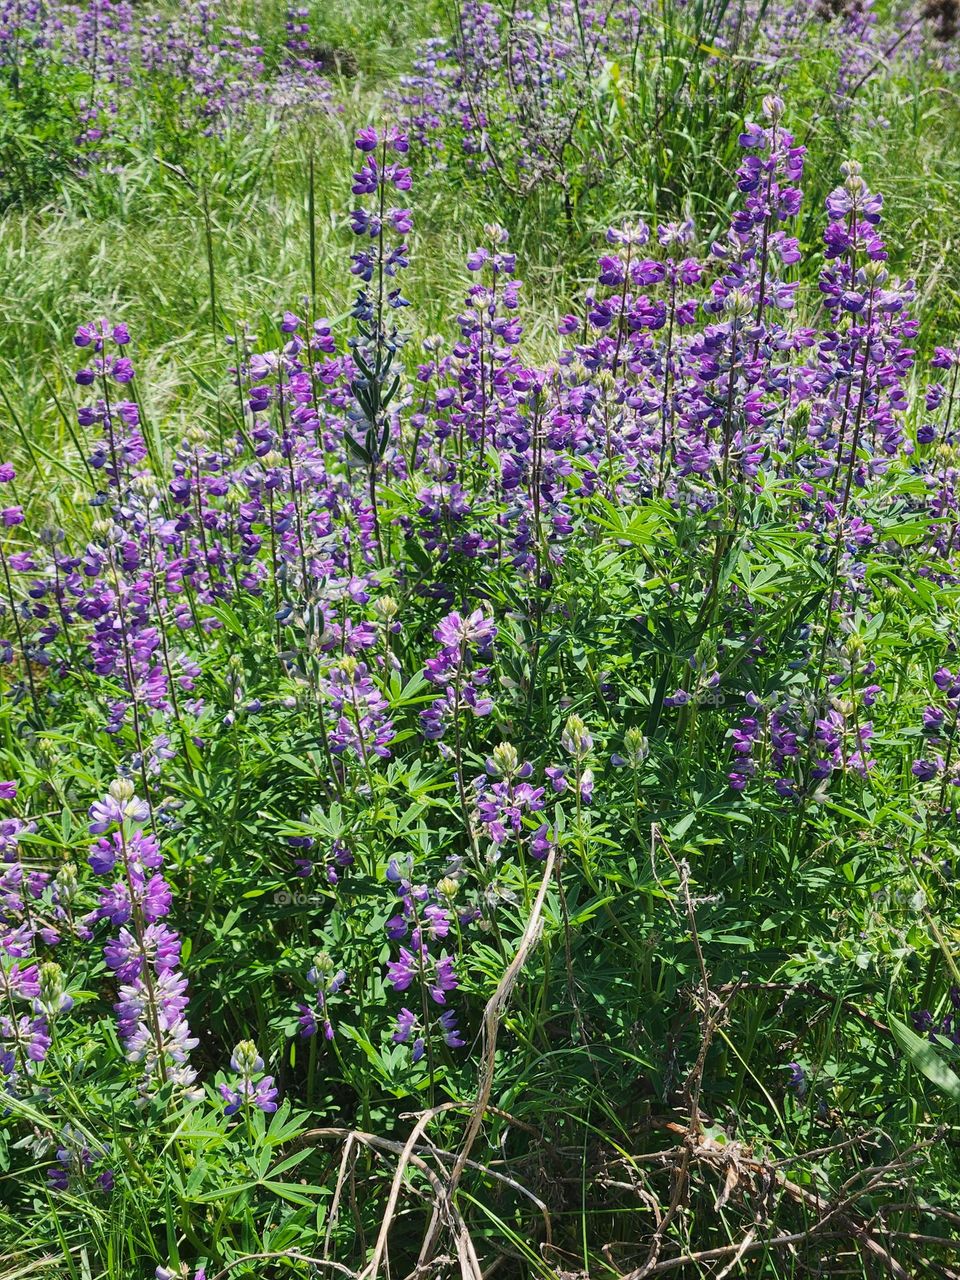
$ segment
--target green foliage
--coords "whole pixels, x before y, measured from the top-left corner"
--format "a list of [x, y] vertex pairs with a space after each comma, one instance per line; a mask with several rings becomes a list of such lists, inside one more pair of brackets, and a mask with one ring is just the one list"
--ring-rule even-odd
[[[307, 1276], [368, 1267], [414, 1113], [441, 1106], [404, 1174], [388, 1252], [391, 1276], [415, 1275], [423, 1229], [437, 1203], [449, 1241], [460, 1222], [485, 1262], [510, 1277], [633, 1275], [664, 1216], [675, 1252], [722, 1251], [675, 1273], [761, 1276], [897, 1275], [884, 1243], [917, 1275], [946, 1275], [960, 1203], [957, 1151], [960, 1052], [947, 1035], [918, 1036], [911, 1013], [949, 1014], [958, 965], [956, 803], [921, 789], [910, 773], [934, 670], [955, 657], [960, 595], [909, 508], [923, 481], [906, 464], [877, 484], [868, 513], [876, 532], [852, 636], [884, 672], [873, 769], [789, 806], [767, 791], [730, 794], [730, 708], [750, 695], [812, 694], [808, 654], [832, 641], [834, 583], [813, 533], [798, 528], [794, 449], [734, 493], [735, 526], [650, 496], [627, 508], [613, 500], [621, 460], [607, 456], [601, 484], [583, 486], [589, 463], [573, 455], [565, 493], [576, 534], [542, 588], [454, 552], [441, 560], [421, 530], [421, 475], [392, 477], [378, 496], [390, 554], [377, 585], [399, 593], [403, 628], [387, 642], [376, 682], [398, 730], [389, 764], [349, 770], [333, 795], [309, 618], [296, 617], [281, 661], [273, 596], [248, 593], [212, 604], [198, 680], [205, 707], [177, 712], [177, 758], [163, 776], [165, 844], [204, 1095], [184, 1102], [162, 1089], [139, 1110], [110, 1007], [116, 985], [97, 945], [69, 950], [74, 1017], [43, 1066], [41, 1102], [13, 1099], [0, 1124], [0, 1242], [10, 1274], [124, 1280], [209, 1259], [212, 1276]], [[31, 53], [0, 85], [0, 427], [31, 522], [57, 524], [82, 551], [98, 517], [63, 352], [77, 323], [101, 312], [128, 319], [148, 352], [136, 376], [152, 460], [168, 460], [193, 426], [243, 427], [221, 359], [223, 338], [250, 330], [260, 351], [278, 345], [274, 303], [314, 293], [315, 314], [348, 312], [343, 229], [353, 125], [380, 116], [420, 37], [452, 25], [440, 9], [337, 1], [314, 15], [344, 113], [291, 124], [264, 109], [210, 137], [200, 136], [177, 80], [143, 84], [138, 117], [90, 172], [77, 142], [77, 104], [89, 87], [57, 60]], [[763, 88], [782, 90], [810, 148], [800, 314], [815, 315], [820, 209], [842, 159], [855, 154], [890, 201], [896, 270], [917, 264], [923, 350], [953, 334], [959, 323], [960, 113], [947, 72], [896, 65], [866, 84], [853, 111], [823, 102], [837, 65], [828, 41], [759, 74], [748, 49], [720, 47], [706, 28], [727, 6], [696, 3], [662, 6], [629, 65], [610, 64], [587, 85], [570, 80], [558, 108], [573, 124], [537, 182], [518, 161], [519, 123], [503, 113], [504, 165], [480, 174], [459, 155], [460, 125], [448, 123], [445, 165], [418, 175], [418, 240], [406, 288], [419, 334], [448, 331], [469, 281], [460, 262], [493, 216], [507, 223], [537, 308], [524, 339], [531, 358], [556, 355], [556, 320], [596, 258], [599, 230], [624, 215], [661, 219], [695, 213], [704, 240], [727, 220], [737, 134]], [[568, 715], [583, 715], [593, 736], [594, 805], [549, 795], [545, 812], [562, 870], [545, 881], [541, 924], [491, 1040], [484, 1011], [525, 938], [543, 866], [529, 859], [465, 858], [464, 811], [451, 762], [419, 735], [418, 716], [434, 694], [421, 672], [445, 607], [481, 598], [498, 619], [496, 736], [541, 770], [557, 760]], [[58, 703], [56, 729], [24, 728], [23, 706], [0, 702], [0, 778], [18, 777], [37, 828], [22, 841], [28, 863], [54, 872], [88, 858], [87, 807], [129, 761], [132, 743], [105, 731], [106, 699], [76, 680]], [[461, 951], [465, 1052], [436, 1043], [419, 1063], [391, 1037], [399, 999], [386, 982], [391, 860], [408, 858], [431, 888], [454, 866], [452, 906], [483, 905], [483, 927]], [[222, 1113], [230, 1049], [253, 1037], [284, 1098], [275, 1115]], [[298, 1039], [298, 1009], [319, 956], [333, 956], [350, 981], [331, 1008], [335, 1037]], [[438, 1196], [430, 1172], [450, 1176], [490, 1051], [491, 1103], [453, 1206]], [[342, 841], [356, 860], [338, 884], [295, 877], [295, 840], [325, 856]], [[495, 541], [510, 503], [474, 476], [477, 535]], [[93, 1159], [66, 1192], [45, 1187], [58, 1133], [75, 1163]], [[482, 775], [492, 737], [469, 727], [458, 747], [466, 780]], [[283, 9], [267, 14], [266, 64], [280, 64]], [[631, 734], [646, 746], [631, 768], [618, 764]], [[817, 1232], [814, 1195], [836, 1205]], [[171, 728], [161, 715], [144, 720], [148, 736]], [[356, 619], [378, 619], [365, 598]], [[95, 1183], [109, 1165], [113, 1191]]]
[[30, 52], [10, 66], [0, 65], [0, 214], [15, 206], [28, 206], [48, 200], [58, 192], [63, 181], [76, 171], [82, 157], [75, 138], [80, 128], [73, 103], [81, 92], [81, 73], [42, 53]]

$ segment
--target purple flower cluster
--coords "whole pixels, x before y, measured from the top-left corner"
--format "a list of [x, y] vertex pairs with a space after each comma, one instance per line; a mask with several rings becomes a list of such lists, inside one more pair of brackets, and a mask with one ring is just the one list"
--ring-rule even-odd
[[914, 1011], [911, 1016], [914, 1028], [919, 1034], [927, 1036], [934, 1044], [938, 1038], [943, 1038], [955, 1046], [960, 1047], [960, 988], [952, 985], [949, 990], [949, 1009], [938, 1019], [927, 1009]]
[[[31, 864], [23, 843], [36, 832], [36, 824], [19, 816], [0, 816], [0, 1011], [0, 1091], [16, 1094], [26, 1092], [28, 1084], [46, 1058], [51, 1044], [51, 1025], [58, 1016], [71, 1010], [74, 1000], [67, 994], [62, 967], [51, 958], [70, 922], [70, 902], [76, 887], [76, 869], [66, 867], [55, 877]], [[3, 808], [16, 799], [17, 787], [9, 781], [0, 784]]]
[[331, 749], [336, 756], [350, 750], [367, 768], [373, 755], [387, 760], [391, 754], [388, 745], [395, 735], [392, 722], [386, 715], [388, 703], [372, 680], [365, 664], [346, 654], [335, 667], [331, 668], [323, 684], [324, 692], [335, 721], [329, 736]]
[[[485, 764], [485, 775], [475, 779], [477, 819], [498, 853], [508, 841], [520, 842], [524, 833], [524, 817], [538, 813], [544, 808], [544, 787], [531, 786], [528, 780], [534, 774], [533, 766], [528, 762], [521, 763], [515, 748], [509, 742], [497, 746]], [[540, 824], [530, 835], [531, 845], [544, 838], [547, 824]]]
[[922, 720], [922, 735], [929, 748], [922, 756], [913, 761], [912, 774], [922, 783], [939, 781], [940, 805], [944, 802], [947, 786], [960, 786], [960, 759], [957, 755], [956, 742], [960, 704], [960, 677], [945, 667], [940, 667], [933, 673], [933, 684], [936, 690], [936, 700], [925, 707]]
[[313, 1005], [299, 1005], [300, 1016], [299, 1020], [301, 1037], [308, 1038], [315, 1035], [321, 1030], [326, 1041], [334, 1038], [334, 1029], [329, 1013], [330, 1000], [340, 992], [347, 979], [346, 971], [342, 969], [336, 970], [330, 958], [325, 952], [317, 957], [315, 965], [307, 972], [307, 980], [315, 992]]
[[118, 877], [100, 892], [100, 905], [80, 924], [88, 939], [97, 923], [106, 920], [116, 931], [104, 945], [104, 961], [120, 982], [116, 1010], [120, 1037], [130, 1061], [144, 1064], [140, 1090], [147, 1094], [160, 1083], [170, 1083], [192, 1095], [196, 1073], [189, 1064], [189, 1054], [199, 1041], [192, 1036], [185, 1016], [187, 1005], [187, 980], [179, 971], [181, 945], [179, 935], [162, 922], [171, 909], [172, 893], [161, 872], [163, 860], [156, 837], [144, 828], [150, 817], [149, 806], [136, 795], [132, 783], [121, 777], [112, 783], [106, 796], [90, 807], [90, 832], [99, 836], [88, 859], [94, 874]]
[[174, 13], [141, 7], [128, 0], [86, 0], [81, 6], [65, 0], [48, 0], [44, 3], [5, 4], [0, 22], [0, 64], [16, 70], [40, 50], [75, 70], [89, 88], [76, 100], [77, 143], [85, 168], [112, 172], [122, 165], [126, 140], [140, 132], [143, 103], [155, 98], [169, 125], [171, 114], [179, 130], [217, 134], [248, 119], [255, 106], [268, 111], [279, 120], [300, 119], [317, 112], [328, 114], [334, 109], [332, 90], [321, 63], [312, 56], [308, 10], [288, 8], [282, 56], [274, 69], [266, 51], [270, 31], [239, 27], [211, 0], [194, 0]]
[[[387, 962], [386, 980], [396, 992], [405, 992], [412, 988], [420, 991], [422, 1012], [417, 1015], [405, 1006], [400, 1012], [393, 1038], [396, 1043], [411, 1044], [413, 1061], [419, 1061], [426, 1049], [432, 1030], [428, 1012], [431, 1004], [445, 1006], [447, 994], [457, 989], [459, 983], [452, 958], [444, 948], [437, 954], [430, 947], [445, 941], [450, 934], [453, 923], [449, 902], [442, 899], [440, 894], [407, 878], [412, 868], [402, 868], [396, 860], [391, 860], [387, 872], [387, 881], [396, 886], [402, 910], [387, 922], [386, 931], [391, 941], [400, 943], [397, 959]], [[462, 1047], [464, 1043], [458, 1032], [454, 1010], [445, 1007], [436, 1018], [437, 1033], [448, 1047]]]
[[[602, 157], [574, 143], [596, 111], [600, 86], [610, 67], [630, 85], [663, 55], [663, 12], [659, 0], [618, 0], [610, 5], [562, 2], [550, 7], [547, 22], [529, 8], [501, 9], [485, 0], [460, 0], [452, 41], [434, 37], [421, 44], [412, 72], [404, 77], [396, 97], [398, 114], [410, 123], [411, 135], [445, 165], [462, 164], [467, 173], [494, 178], [519, 195], [548, 182], [564, 188], [595, 183], [603, 171]], [[751, 61], [772, 69], [801, 56], [808, 45], [818, 49], [827, 40], [835, 57], [835, 79], [824, 88], [835, 111], [855, 109], [857, 91], [882, 67], [895, 63], [944, 63], [946, 38], [933, 4], [902, 6], [881, 22], [871, 0], [848, 4], [785, 0], [775, 3], [750, 2], [704, 8], [683, 3], [671, 7], [669, 21], [689, 44], [698, 43], [709, 66], [714, 48], [736, 56], [749, 33]]]
[[64, 1126], [59, 1136], [54, 1163], [47, 1173], [48, 1184], [51, 1190], [61, 1192], [72, 1191], [77, 1192], [89, 1181], [102, 1192], [111, 1192], [116, 1178], [114, 1172], [109, 1166], [103, 1168], [104, 1162], [110, 1160], [110, 1146], [97, 1143], [94, 1139], [83, 1135], [68, 1124]]
[[489, 716], [493, 709], [493, 700], [482, 692], [490, 681], [490, 667], [476, 665], [489, 658], [497, 631], [494, 621], [477, 608], [467, 617], [455, 611], [446, 616], [435, 629], [433, 634], [440, 647], [437, 653], [425, 663], [425, 676], [431, 684], [443, 687], [443, 693], [420, 713], [421, 730], [429, 741], [441, 740], [451, 725], [458, 726], [462, 715], [467, 712], [476, 717]]
[[[827, 326], [818, 330], [797, 322], [795, 220], [804, 155], [783, 124], [784, 104], [772, 97], [741, 135], [740, 199], [726, 236], [698, 258], [692, 222], [610, 227], [595, 286], [559, 327], [570, 345], [552, 371], [527, 367], [520, 355], [519, 287], [504, 231], [492, 225], [466, 264], [475, 277], [449, 355], [430, 342], [408, 395], [393, 364], [397, 336], [380, 326], [378, 308], [397, 301], [385, 284], [406, 258], [407, 211], [388, 205], [388, 195], [409, 190], [405, 137], [392, 130], [360, 130], [354, 187], [371, 200], [352, 217], [365, 246], [353, 262], [366, 287], [356, 321], [368, 332], [343, 353], [329, 322], [283, 313], [280, 345], [266, 349], [249, 333], [236, 334], [234, 377], [244, 405], [242, 429], [214, 441], [197, 425], [180, 444], [169, 476], [157, 476], [150, 459], [126, 326], [99, 321], [79, 327], [76, 343], [89, 357], [77, 378], [94, 396], [79, 412], [78, 427], [96, 440], [89, 463], [105, 483], [90, 542], [70, 549], [60, 535], [28, 546], [18, 503], [4, 508], [4, 562], [14, 628], [3, 649], [23, 667], [23, 695], [38, 700], [34, 670], [54, 661], [58, 676], [90, 672], [105, 683], [109, 731], [128, 740], [144, 803], [184, 741], [201, 751], [205, 703], [194, 695], [202, 649], [222, 626], [218, 609], [236, 596], [264, 597], [275, 614], [278, 652], [286, 653], [283, 631], [297, 632], [321, 664], [314, 685], [329, 710], [328, 746], [337, 763], [387, 758], [395, 732], [379, 677], [398, 663], [390, 644], [398, 621], [377, 616], [384, 541], [377, 526], [376, 487], [381, 480], [416, 485], [417, 516], [401, 515], [388, 533], [416, 537], [441, 558], [512, 568], [532, 593], [547, 592], [572, 530], [571, 502], [598, 496], [626, 504], [656, 493], [679, 511], [723, 513], [731, 483], [755, 489], [761, 471], [796, 482], [798, 530], [836, 560], [837, 588], [860, 590], [860, 558], [877, 537], [859, 502], [898, 456], [921, 464], [930, 489], [931, 528], [946, 552], [953, 544], [953, 469], [934, 460], [934, 437], [949, 439], [956, 363], [943, 347], [933, 364], [948, 377], [927, 391], [928, 414], [947, 406], [943, 422], [912, 436], [904, 426], [915, 323], [908, 313], [913, 290], [889, 279], [880, 227], [882, 204], [851, 161], [830, 200], [819, 291]], [[870, 728], [863, 676], [841, 691], [825, 671], [814, 715], [775, 692], [768, 717], [748, 714], [733, 738], [738, 790], [749, 783], [752, 748], [769, 731], [768, 761], [777, 790], [788, 794], [836, 770], [870, 771]], [[440, 694], [420, 713], [422, 732], [450, 753], [450, 727], [492, 714], [489, 659], [497, 625], [482, 608], [448, 614], [434, 631], [439, 648], [423, 672]], [[720, 694], [717, 657], [695, 660], [686, 682], [663, 700], [666, 708], [709, 706]], [[263, 706], [232, 677], [227, 726]], [[810, 756], [810, 776], [786, 778], [779, 761]], [[369, 472], [361, 485], [350, 479], [358, 443]], [[586, 764], [577, 772], [580, 800], [588, 800], [592, 774]]]
[[[800, 530], [839, 547], [837, 582], [855, 583], [857, 555], [873, 543], [872, 525], [851, 507], [854, 496], [883, 474], [890, 457], [915, 449], [902, 424], [914, 326], [906, 310], [911, 290], [890, 288], [878, 229], [880, 205], [853, 164], [828, 203], [827, 257], [819, 285], [831, 327], [822, 333], [791, 323], [796, 246], [788, 226], [798, 210], [802, 154], [782, 125], [783, 103], [765, 101], [765, 125], [748, 124], [741, 138], [746, 154], [737, 179], [744, 201], [708, 260], [690, 258], [693, 224], [662, 224], [653, 239], [642, 224], [610, 228], [595, 287], [560, 330], [580, 338], [550, 378], [519, 360], [515, 263], [499, 227], [470, 256], [467, 268], [489, 280], [473, 286], [453, 353], [420, 366], [421, 404], [403, 402], [416, 441], [408, 458], [390, 442], [408, 428], [380, 403], [376, 421], [390, 429], [367, 455], [370, 480], [424, 470], [436, 480], [419, 491], [421, 528], [408, 527], [441, 554], [512, 565], [537, 590], [546, 591], [571, 529], [569, 501], [599, 491], [622, 502], [654, 491], [681, 508], [710, 511], [730, 482], [753, 484], [760, 468], [797, 472]], [[394, 730], [375, 676], [378, 665], [397, 662], [387, 643], [397, 623], [369, 618], [364, 607], [380, 595], [371, 573], [383, 555], [374, 499], [365, 501], [348, 484], [357, 397], [373, 395], [365, 342], [341, 357], [329, 324], [287, 313], [279, 325], [284, 341], [276, 351], [252, 350], [252, 335], [238, 335], [236, 377], [246, 403], [244, 434], [212, 444], [199, 427], [180, 446], [166, 492], [151, 473], [137, 403], [115, 393], [133, 378], [127, 329], [101, 322], [80, 327], [76, 342], [93, 356], [79, 380], [100, 392], [79, 423], [102, 434], [93, 462], [107, 475], [106, 509], [84, 554], [11, 552], [7, 566], [29, 603], [16, 613], [25, 674], [65, 641], [81, 667], [86, 643], [96, 672], [119, 687], [109, 706], [112, 733], [132, 726], [144, 794], [204, 710], [192, 693], [198, 665], [183, 640], [198, 648], [222, 623], [206, 610], [239, 593], [272, 593], [278, 627], [304, 628], [311, 650], [328, 657], [318, 685], [330, 710], [329, 751], [365, 763], [388, 754]], [[479, 611], [450, 614], [435, 631], [441, 650], [425, 664], [425, 676], [444, 691], [420, 714], [424, 736], [441, 741], [466, 711], [483, 718], [492, 711], [487, 664], [494, 621]], [[868, 717], [846, 711], [834, 701], [817, 707], [818, 760], [869, 770]], [[401, 135], [363, 130], [355, 187], [384, 203], [388, 186], [409, 183]], [[717, 695], [718, 669], [697, 659], [691, 681], [664, 700], [668, 708], [709, 701]], [[776, 714], [806, 745], [805, 717], [786, 706]], [[259, 709], [234, 682], [234, 705], [224, 723]], [[375, 210], [357, 214], [377, 246], [385, 225]], [[478, 504], [491, 446], [499, 458], [492, 485]], [[590, 796], [591, 770], [583, 768], [578, 782], [582, 801]], [[949, 507], [937, 493], [938, 528]], [[313, 604], [298, 606], [309, 582]]]
[[272, 1076], [264, 1075], [264, 1063], [252, 1041], [241, 1041], [235, 1047], [230, 1062], [231, 1069], [241, 1078], [235, 1086], [222, 1083], [217, 1087], [225, 1104], [224, 1111], [226, 1115], [233, 1115], [242, 1109], [247, 1115], [252, 1107], [266, 1113], [276, 1112], [278, 1092]]

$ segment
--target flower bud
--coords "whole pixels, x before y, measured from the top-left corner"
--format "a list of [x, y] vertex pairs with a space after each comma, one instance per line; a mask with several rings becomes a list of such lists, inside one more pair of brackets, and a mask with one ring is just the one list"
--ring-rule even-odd
[[626, 732], [624, 736], [624, 745], [627, 762], [634, 768], [639, 767], [646, 759], [649, 754], [649, 745], [647, 739], [639, 728], [631, 727]]
[[159, 486], [157, 481], [151, 473], [147, 472], [142, 472], [132, 478], [131, 483], [131, 488], [142, 496], [148, 498], [156, 496], [159, 492]]
[[699, 644], [691, 662], [693, 669], [703, 674], [712, 674], [717, 668], [717, 653], [715, 641], [706, 636]]
[[882, 260], [869, 260], [863, 268], [863, 278], [867, 284], [874, 287], [881, 286], [887, 282], [889, 274], [885, 265]]
[[792, 412], [790, 416], [791, 425], [800, 430], [804, 429], [809, 423], [811, 416], [811, 405], [809, 401], [804, 400], [799, 403]]
[[865, 650], [865, 643], [862, 637], [858, 634], [851, 634], [847, 639], [845, 643], [845, 649], [847, 657], [852, 661], [855, 661], [861, 657]]
[[263, 1060], [259, 1057], [255, 1042], [248, 1040], [243, 1040], [236, 1045], [231, 1058], [231, 1065], [233, 1069], [248, 1079], [263, 1071]]
[[58, 873], [54, 882], [57, 892], [57, 898], [59, 902], [68, 903], [75, 897], [78, 887], [77, 869], [74, 863], [66, 862]]
[[124, 806], [132, 799], [135, 793], [135, 788], [133, 782], [126, 778], [116, 778], [110, 785], [108, 789], [110, 795], [119, 805]]
[[840, 167], [844, 180], [844, 187], [847, 192], [855, 197], [866, 191], [866, 184], [862, 176], [862, 165], [858, 161], [850, 160], [843, 163]]
[[492, 762], [497, 773], [508, 778], [515, 773], [519, 765], [519, 756], [515, 747], [509, 741], [497, 745], [492, 752]]
[[385, 595], [378, 598], [374, 603], [374, 610], [380, 620], [385, 623], [391, 622], [396, 616], [399, 611], [399, 606], [396, 600], [390, 595]]
[[732, 289], [724, 301], [724, 309], [731, 319], [737, 320], [749, 316], [753, 310], [753, 302], [749, 293], [743, 289]]
[[593, 745], [593, 740], [582, 718], [574, 714], [568, 717], [563, 731], [561, 735], [561, 744], [566, 751], [577, 759], [582, 760], [588, 755]]
[[437, 894], [451, 902], [456, 896], [459, 890], [459, 885], [456, 879], [450, 876], [445, 876], [438, 881], [437, 888]]
[[41, 999], [47, 1002], [58, 999], [65, 989], [63, 974], [61, 967], [55, 962], [50, 961], [42, 964], [39, 968], [39, 986]]
[[45, 962], [39, 968], [39, 1004], [44, 1013], [51, 1017], [71, 1006], [72, 1002], [65, 994], [65, 982], [63, 972], [59, 964], [52, 962]]

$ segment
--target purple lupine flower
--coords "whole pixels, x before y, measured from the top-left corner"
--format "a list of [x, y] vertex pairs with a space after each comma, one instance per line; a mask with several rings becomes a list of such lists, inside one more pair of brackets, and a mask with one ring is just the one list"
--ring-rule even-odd
[[108, 941], [104, 948], [104, 956], [107, 964], [117, 975], [121, 982], [130, 982], [140, 976], [145, 964], [149, 964], [159, 974], [176, 968], [179, 963], [181, 943], [177, 934], [162, 924], [151, 924], [144, 930], [142, 951], [137, 938], [127, 928], [122, 928], [118, 936]]
[[455, 611], [443, 619], [434, 630], [434, 636], [443, 648], [463, 650], [474, 647], [482, 654], [489, 651], [497, 634], [497, 629], [492, 619], [485, 616], [480, 608], [466, 617]]
[[490, 783], [484, 775], [476, 779], [473, 784], [477, 795], [477, 816], [495, 846], [503, 845], [509, 838], [518, 839], [522, 833], [524, 816], [539, 812], [544, 806], [544, 787], [533, 787], [525, 780], [533, 774], [532, 765], [527, 762], [521, 764], [515, 748], [509, 743], [503, 743], [496, 748], [486, 764], [486, 773], [500, 780]]
[[263, 1075], [264, 1065], [252, 1041], [241, 1041], [236, 1045], [230, 1060], [231, 1068], [242, 1077], [236, 1088], [222, 1083], [217, 1087], [226, 1105], [224, 1109], [226, 1115], [234, 1115], [239, 1109], [252, 1106], [266, 1113], [276, 1112], [278, 1092], [273, 1076]]
[[347, 975], [344, 969], [336, 969], [329, 955], [325, 951], [318, 956], [314, 965], [307, 973], [307, 980], [315, 989], [314, 1006], [299, 1005], [299, 1021], [301, 1038], [308, 1038], [316, 1034], [321, 1029], [326, 1040], [334, 1039], [334, 1028], [329, 1013], [329, 1005], [332, 997], [338, 994], [346, 981]]
[[417, 957], [405, 947], [400, 947], [399, 959], [387, 963], [387, 979], [396, 991], [404, 991], [408, 989], [418, 975], [419, 969]]
[[72, 1125], [66, 1124], [60, 1134], [55, 1163], [47, 1172], [48, 1185], [52, 1191], [63, 1192], [73, 1189], [79, 1191], [83, 1186], [91, 1183], [101, 1191], [109, 1193], [113, 1189], [115, 1178], [112, 1168], [102, 1168], [103, 1162], [110, 1158], [110, 1146], [81, 1135]]
[[797, 1098], [801, 1101], [806, 1097], [808, 1086], [806, 1074], [802, 1066], [796, 1062], [792, 1062], [785, 1067], [788, 1073], [787, 1087], [796, 1094]]
[[392, 1038], [395, 1043], [405, 1044], [410, 1043], [412, 1038], [412, 1060], [415, 1064], [420, 1061], [425, 1051], [425, 1040], [423, 1034], [414, 1034], [419, 1025], [419, 1020], [413, 1012], [406, 1008], [402, 1008], [397, 1018], [397, 1026]]
[[443, 1033], [444, 1040], [448, 1047], [453, 1048], [464, 1047], [466, 1043], [460, 1034], [456, 1024], [456, 1017], [454, 1011], [448, 1009], [441, 1014], [438, 1021]]
[[127, 821], [138, 824], [147, 822], [150, 815], [148, 803], [136, 796], [133, 784], [125, 779], [116, 779], [110, 786], [107, 795], [90, 806], [89, 815], [91, 819], [89, 830], [91, 834], [101, 834]]
[[493, 708], [493, 700], [479, 692], [489, 681], [489, 669], [476, 665], [477, 659], [488, 657], [498, 630], [493, 621], [478, 609], [466, 617], [455, 611], [444, 618], [434, 630], [434, 637], [441, 645], [439, 652], [425, 663], [424, 674], [430, 683], [445, 686], [443, 694], [420, 714], [421, 730], [428, 740], [438, 740], [443, 737], [450, 722], [465, 710], [477, 717], [489, 715]]

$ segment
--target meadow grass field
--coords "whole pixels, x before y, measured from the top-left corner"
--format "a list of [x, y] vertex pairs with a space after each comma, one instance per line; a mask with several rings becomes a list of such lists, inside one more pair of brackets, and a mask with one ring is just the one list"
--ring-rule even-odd
[[960, 631], [960, 6], [951, 0], [573, 0], [263, 4], [247, 0], [0, 0], [0, 1280], [277, 1280], [340, 1275], [351, 1280], [644, 1280], [645, 1276], [950, 1280], [960, 1274]]

